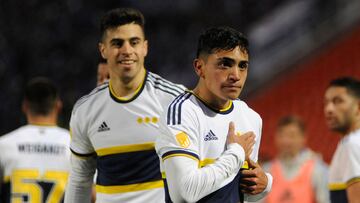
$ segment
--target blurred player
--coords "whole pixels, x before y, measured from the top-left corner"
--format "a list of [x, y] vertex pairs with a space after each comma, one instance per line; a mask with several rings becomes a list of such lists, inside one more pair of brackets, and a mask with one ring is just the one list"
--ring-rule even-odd
[[330, 165], [329, 176], [329, 186], [332, 203], [360, 203], [360, 81], [353, 78], [346, 77], [344, 78], [339, 78], [331, 81], [325, 93], [325, 102], [324, 111], [327, 124], [329, 129], [340, 134], [341, 135], [341, 139], [337, 146]]
[[264, 169], [272, 174], [274, 181], [271, 192], [264, 198], [266, 203], [316, 203], [329, 203], [329, 192], [327, 186], [328, 181], [327, 176], [328, 172], [328, 168], [319, 155], [306, 146], [306, 131], [304, 122], [297, 116], [290, 115], [281, 118], [278, 122], [275, 138], [275, 146], [277, 150], [276, 158], [264, 164]]
[[101, 57], [101, 58], [98, 64], [97, 73], [97, 86], [98, 86], [106, 82], [108, 82], [108, 81], [110, 77], [108, 68], [106, 60]]
[[[248, 40], [239, 32], [229, 27], [219, 27], [209, 29], [200, 36], [198, 46], [197, 57], [194, 61], [194, 68], [199, 78], [198, 83], [194, 90], [182, 94], [175, 99], [160, 119], [162, 133], [156, 141], [156, 149], [162, 160], [162, 168], [165, 173], [168, 194], [166, 202], [241, 202], [245, 200], [252, 201], [260, 199], [270, 190], [272, 179], [270, 174], [266, 175], [257, 163], [261, 134], [262, 121], [259, 115], [238, 98], [246, 80], [248, 68]], [[251, 170], [239, 170], [242, 166], [246, 167], [246, 160]]]
[[57, 127], [57, 117], [62, 105], [56, 88], [52, 82], [44, 78], [34, 78], [27, 85], [22, 106], [27, 119], [28, 124], [1, 137], [0, 142], [0, 203], [15, 202], [32, 202], [30, 203], [41, 202], [58, 203], [63, 201], [64, 190], [66, 186], [68, 175], [70, 168], [70, 152], [69, 148], [70, 138], [68, 130]]
[[154, 142], [159, 133], [158, 126], [159, 116], [167, 106], [176, 96], [184, 91], [184, 87], [176, 85], [145, 69], [144, 60], [148, 50], [148, 43], [145, 37], [143, 15], [137, 10], [129, 8], [122, 8], [109, 11], [103, 17], [101, 23], [101, 30], [102, 36], [99, 48], [103, 58], [107, 60], [110, 76], [109, 82], [99, 86], [90, 93], [79, 100], [74, 106], [70, 123], [72, 135], [71, 147], [72, 155], [72, 168], [68, 190], [65, 201], [69, 203], [85, 203], [89, 202], [94, 173], [97, 168], [96, 193], [96, 201], [102, 203], [117, 202], [137, 203], [141, 202], [154, 203], [164, 202], [165, 198], [163, 184], [159, 167], [159, 161], [154, 148]]

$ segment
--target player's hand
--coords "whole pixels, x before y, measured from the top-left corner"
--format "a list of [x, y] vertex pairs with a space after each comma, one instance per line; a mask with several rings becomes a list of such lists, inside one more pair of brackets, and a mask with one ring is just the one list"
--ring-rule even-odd
[[247, 161], [253, 149], [254, 143], [255, 145], [255, 134], [252, 132], [248, 132], [241, 135], [236, 134], [235, 131], [235, 126], [233, 122], [230, 122], [229, 124], [229, 128], [228, 132], [227, 141], [228, 144], [235, 143], [239, 143], [237, 144], [241, 145], [245, 152], [245, 157]]
[[242, 192], [247, 194], [254, 195], [258, 194], [264, 191], [265, 190], [268, 183], [268, 181], [267, 177], [265, 173], [258, 163], [256, 163], [249, 159], [248, 163], [249, 165], [249, 169], [241, 170], [241, 172], [240, 187]]

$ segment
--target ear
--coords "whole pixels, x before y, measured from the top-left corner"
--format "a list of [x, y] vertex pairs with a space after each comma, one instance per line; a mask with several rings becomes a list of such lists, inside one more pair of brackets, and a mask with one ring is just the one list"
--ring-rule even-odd
[[106, 57], [106, 53], [105, 44], [101, 42], [99, 42], [98, 45], [98, 47], [102, 57], [105, 59], [108, 59]]
[[22, 103], [22, 112], [25, 114], [27, 114], [28, 108], [28, 104], [26, 100], [25, 99]]
[[148, 40], [144, 40], [144, 56], [147, 56], [148, 50]]
[[196, 73], [200, 78], [204, 78], [205, 77], [204, 70], [205, 63], [202, 59], [196, 58], [193, 62], [193, 66]]
[[56, 102], [55, 106], [56, 104], [55, 108], [57, 112], [57, 113], [61, 112], [63, 105], [62, 101], [59, 99], [58, 98]]

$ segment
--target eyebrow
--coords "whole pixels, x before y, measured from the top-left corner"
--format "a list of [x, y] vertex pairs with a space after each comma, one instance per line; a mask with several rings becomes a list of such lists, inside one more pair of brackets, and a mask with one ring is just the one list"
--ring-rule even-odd
[[[219, 62], [223, 61], [228, 62], [234, 64], [235, 64], [235, 60], [233, 58], [225, 57], [220, 57], [222, 58], [218, 58], [217, 61]], [[249, 63], [249, 61], [247, 60], [242, 60], [238, 63], [240, 64]]]
[[[112, 44], [115, 43], [127, 41], [125, 39], [119, 38], [114, 38], [110, 40], [111, 45]], [[142, 39], [139, 37], [131, 37], [129, 40], [129, 41], [140, 40]]]

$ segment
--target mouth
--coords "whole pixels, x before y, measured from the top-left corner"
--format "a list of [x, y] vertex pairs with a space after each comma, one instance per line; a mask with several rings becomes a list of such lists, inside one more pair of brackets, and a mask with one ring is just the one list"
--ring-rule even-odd
[[127, 65], [131, 65], [135, 63], [136, 61], [137, 60], [126, 59], [122, 59], [124, 60], [119, 60], [118, 63], [120, 64]]

